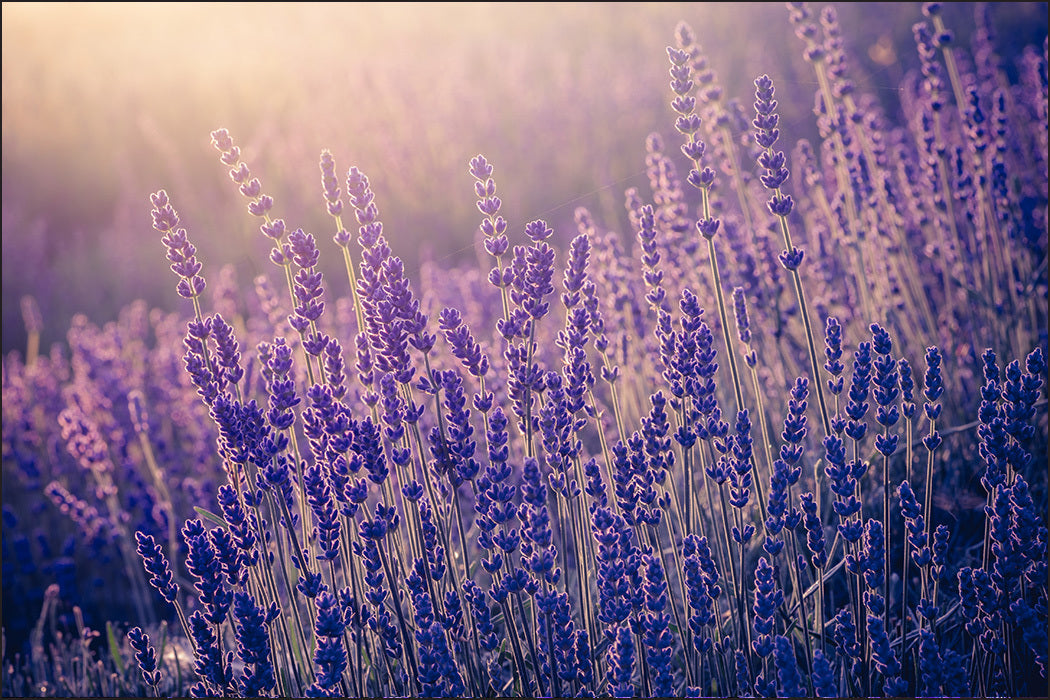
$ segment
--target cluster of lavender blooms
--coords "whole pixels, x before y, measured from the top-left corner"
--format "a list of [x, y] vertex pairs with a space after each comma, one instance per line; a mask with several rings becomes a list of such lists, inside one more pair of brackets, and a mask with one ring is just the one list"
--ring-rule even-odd
[[[631, 232], [607, 230], [584, 208], [564, 253], [546, 221], [508, 222], [501, 213], [496, 166], [480, 154], [464, 166], [477, 203], [487, 269], [425, 272], [422, 294], [391, 247], [368, 176], [352, 166], [341, 179], [332, 153], [320, 157], [321, 193], [348, 278], [327, 281], [316, 268], [326, 241], [286, 223], [225, 128], [211, 140], [270, 246], [278, 284], [262, 274], [244, 296], [226, 269], [212, 280], [165, 190], [151, 195], [152, 213], [181, 296], [193, 302], [189, 322], [135, 308], [105, 330], [78, 323], [70, 333], [71, 356], [30, 354], [4, 363], [4, 465], [48, 498], [37, 512], [76, 523], [78, 544], [124, 572], [132, 603], [122, 681], [155, 695], [184, 690], [193, 696], [913, 697], [1038, 695], [1047, 685], [1046, 412], [1047, 296], [1047, 45], [1027, 51], [1011, 75], [997, 59], [989, 17], [982, 12], [971, 51], [956, 47], [935, 3], [926, 3], [913, 31], [923, 70], [902, 84], [903, 115], [885, 114], [850, 82], [850, 55], [832, 5], [818, 12], [793, 1], [786, 16], [816, 77], [813, 101], [821, 143], [795, 142], [779, 123], [776, 81], [757, 75], [749, 109], [727, 96], [690, 26], [681, 22], [667, 51], [674, 138], [654, 133], [646, 142], [650, 190], [624, 193]], [[5, 505], [4, 590], [34, 575], [30, 543]], [[192, 666], [182, 679], [155, 646], [158, 628], [186, 638]]]

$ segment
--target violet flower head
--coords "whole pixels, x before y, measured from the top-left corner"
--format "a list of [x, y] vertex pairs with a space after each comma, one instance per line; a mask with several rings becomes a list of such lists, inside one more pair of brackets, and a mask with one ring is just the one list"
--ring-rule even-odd
[[901, 511], [904, 517], [907, 534], [907, 541], [912, 546], [911, 557], [914, 563], [920, 567], [929, 565], [932, 560], [932, 552], [928, 545], [925, 522], [918, 500], [914, 491], [907, 480], [903, 480], [898, 488]]
[[[343, 209], [343, 205], [339, 183], [336, 173], [336, 164], [331, 152], [326, 149], [321, 152], [320, 161], [322, 192], [327, 204], [328, 213], [334, 217], [339, 217]], [[336, 236], [336, 242], [341, 245], [342, 237], [350, 235], [342, 229]]]
[[[735, 433], [732, 437], [733, 468], [730, 473], [731, 486], [730, 491], [730, 502], [734, 507], [743, 508], [748, 503], [752, 478], [753, 439], [751, 433], [752, 426], [747, 409], [738, 411], [735, 427]], [[742, 533], [734, 527], [734, 539], [739, 542], [748, 540], [753, 530], [753, 526], [747, 525]]]
[[[794, 467], [801, 459], [804, 449], [803, 442], [807, 432], [806, 423], [806, 417], [808, 390], [808, 379], [804, 377], [798, 377], [791, 391], [787, 415], [784, 422], [784, 429], [781, 436], [785, 443], [781, 447], [779, 455], [788, 465]], [[799, 477], [795, 476], [790, 479], [790, 483], [795, 483]]]
[[574, 308], [582, 302], [582, 289], [588, 278], [587, 272], [590, 258], [591, 243], [590, 238], [586, 233], [581, 233], [571, 240], [563, 282], [565, 291], [562, 295], [562, 302], [567, 310]]
[[[355, 217], [359, 225], [358, 234], [358, 244], [365, 249], [371, 249], [382, 239], [383, 225], [379, 218], [379, 212], [374, 200], [374, 194], [370, 187], [369, 180], [356, 166], [352, 166], [347, 173], [346, 182], [346, 188], [350, 203], [355, 211]], [[349, 238], [339, 241], [344, 248], [349, 245]]]
[[813, 655], [813, 672], [811, 677], [813, 682], [815, 692], [817, 697], [839, 697], [833, 668], [824, 653], [819, 648], [814, 650]]
[[[944, 388], [940, 367], [941, 357], [939, 349], [934, 345], [926, 349], [925, 359], [927, 367], [924, 376], [924, 389], [923, 394], [926, 400], [923, 405], [925, 415], [932, 424], [940, 415], [942, 407], [938, 401], [943, 392]], [[923, 438], [923, 445], [931, 452], [939, 446], [941, 438], [937, 431], [931, 430], [930, 434]]]
[[216, 129], [211, 134], [213, 147], [220, 152], [220, 161], [225, 165], [231, 168], [229, 174], [232, 180], [237, 184], [242, 195], [249, 199], [248, 210], [252, 215], [268, 220], [260, 227], [264, 234], [279, 242], [283, 236], [283, 231], [272, 229], [273, 221], [269, 221], [269, 213], [273, 205], [273, 199], [268, 195], [262, 194], [260, 180], [251, 177], [247, 164], [240, 160], [241, 151], [239, 147], [235, 146], [226, 128]]
[[874, 590], [881, 587], [886, 575], [886, 561], [884, 551], [884, 535], [882, 522], [873, 518], [869, 518], [865, 527], [863, 543], [864, 573], [864, 579], [868, 587]]
[[[502, 203], [496, 195], [496, 184], [492, 178], [493, 166], [480, 154], [471, 159], [469, 171], [475, 180], [475, 193], [478, 197], [477, 208], [485, 216], [480, 225], [480, 229], [485, 238], [484, 246], [487, 253], [499, 260], [508, 250], [509, 242], [506, 236], [507, 222], [499, 213]], [[498, 265], [490, 271], [488, 279], [497, 288], [504, 288], [510, 281], [506, 268], [501, 269]]]
[[860, 441], [867, 432], [867, 423], [863, 421], [869, 407], [867, 400], [870, 388], [872, 367], [871, 342], [860, 342], [854, 356], [853, 373], [848, 394], [849, 399], [845, 410], [849, 420], [845, 429], [846, 434], [855, 441]]
[[899, 388], [902, 401], [901, 408], [901, 413], [906, 419], [911, 420], [915, 417], [917, 407], [914, 401], [914, 382], [911, 365], [906, 359], [902, 358], [898, 363]]
[[902, 681], [899, 677], [901, 666], [891, 645], [888, 634], [883, 622], [883, 615], [885, 608], [885, 602], [881, 595], [872, 590], [868, 590], [863, 593], [865, 606], [867, 607], [866, 625], [872, 649], [872, 660], [877, 671], [882, 674], [885, 679], [883, 689], [887, 696], [894, 696], [904, 693], [900, 686]]
[[753, 624], [755, 635], [752, 642], [752, 649], [759, 657], [767, 657], [773, 651], [774, 643], [772, 636], [775, 628], [777, 609], [783, 604], [784, 598], [783, 593], [777, 586], [773, 568], [769, 561], [764, 556], [759, 558], [755, 573], [755, 586], [753, 612], [754, 613]]
[[645, 600], [646, 612], [643, 617], [643, 641], [646, 648], [646, 657], [653, 675], [653, 691], [655, 696], [666, 697], [673, 695], [673, 685], [674, 677], [672, 659], [674, 640], [669, 630], [671, 616], [665, 610], [667, 603], [666, 587], [659, 552], [643, 555], [643, 562], [646, 567]]
[[317, 670], [317, 684], [325, 688], [331, 688], [337, 685], [347, 665], [347, 660], [342, 638], [346, 625], [342, 610], [336, 597], [326, 590], [317, 595], [316, 600], [317, 609], [314, 627], [317, 643], [314, 655], [314, 663]]
[[555, 251], [546, 241], [553, 232], [541, 219], [526, 224], [525, 233], [534, 241], [534, 245], [524, 249], [516, 247], [513, 267], [515, 276], [514, 285], [517, 292], [511, 296], [534, 322], [546, 315], [551, 304], [543, 300], [554, 292], [553, 280]]
[[[788, 216], [793, 208], [793, 200], [780, 192], [789, 175], [784, 152], [772, 149], [780, 136], [778, 125], [777, 101], [773, 99], [775, 91], [772, 80], [766, 75], [762, 75], [754, 81], [756, 89], [756, 100], [754, 104], [756, 116], [752, 123], [756, 131], [756, 142], [765, 150], [760, 153], [757, 160], [765, 172], [759, 177], [765, 188], [774, 192], [767, 205], [771, 213], [782, 218]], [[801, 250], [794, 249], [783, 253], [788, 260], [782, 260], [788, 269], [796, 269], [801, 261]]]
[[791, 640], [781, 635], [776, 635], [775, 642], [774, 659], [780, 686], [779, 696], [797, 698], [808, 696], [797, 662]]
[[800, 499], [804, 516], [804, 523], [807, 533], [807, 545], [812, 555], [814, 566], [820, 569], [827, 563], [827, 554], [825, 550], [825, 541], [822, 521], [819, 516], [813, 493], [808, 492], [800, 495]]
[[[887, 430], [898, 422], [900, 413], [895, 403], [899, 395], [897, 362], [891, 357], [892, 345], [888, 334], [879, 324], [872, 324], [871, 329], [873, 333], [873, 347], [876, 353], [874, 364], [875, 373], [873, 379], [873, 394], [877, 404], [876, 421]], [[895, 451], [900, 435], [879, 434], [875, 437], [876, 448], [884, 455], [889, 456]]]
[[[685, 23], [680, 23], [676, 31], [677, 48], [667, 46], [667, 53], [671, 66], [669, 70], [671, 78], [670, 86], [675, 96], [671, 103], [672, 108], [678, 116], [675, 125], [678, 132], [689, 137], [681, 147], [682, 153], [693, 162], [686, 179], [692, 186], [705, 192], [711, 188], [715, 179], [715, 171], [709, 167], [701, 168], [700, 163], [706, 150], [706, 144], [697, 136], [702, 120], [695, 112], [696, 98], [690, 94], [694, 90], [693, 71], [693, 59], [696, 49], [692, 32]], [[719, 221], [709, 217], [700, 220], [697, 225], [702, 235], [708, 238], [714, 237]]]
[[151, 576], [150, 583], [160, 594], [165, 601], [171, 604], [176, 604], [178, 588], [168, 562], [161, 549], [152, 536], [141, 532], [136, 532], [137, 548], [138, 553], [142, 559], [145, 570]]
[[330, 486], [323, 469], [316, 463], [307, 468], [304, 474], [304, 481], [308, 502], [313, 514], [314, 532], [320, 552], [317, 558], [324, 561], [330, 561], [339, 557], [339, 547], [341, 524], [332, 498]]
[[223, 517], [229, 527], [234, 543], [239, 549], [242, 562], [248, 566], [252, 566], [258, 561], [259, 553], [256, 546], [257, 540], [256, 531], [253, 525], [255, 521], [255, 515], [252, 511], [250, 516], [245, 508], [241, 506], [234, 488], [227, 483], [219, 487], [217, 497]]
[[153, 687], [155, 692], [160, 681], [160, 673], [157, 666], [156, 652], [151, 644], [149, 636], [143, 632], [142, 628], [135, 626], [128, 631], [128, 639], [133, 649], [144, 680], [149, 685]]
[[630, 698], [635, 696], [635, 687], [632, 681], [635, 663], [635, 653], [634, 636], [629, 625], [625, 623], [619, 625], [616, 629], [614, 640], [607, 653], [608, 660], [607, 675], [609, 690], [613, 697], [620, 698]]
[[217, 312], [212, 318], [211, 329], [216, 342], [216, 360], [218, 367], [216, 371], [216, 377], [224, 387], [227, 383], [235, 385], [244, 377], [244, 371], [240, 364], [241, 358], [240, 349], [232, 328]]
[[180, 226], [180, 219], [169, 201], [167, 193], [162, 189], [150, 196], [153, 207], [152, 213], [154, 229], [164, 234], [162, 241], [167, 249], [167, 258], [171, 264], [171, 269], [180, 279], [176, 290], [181, 297], [194, 300], [201, 296], [206, 286], [204, 278], [199, 275], [202, 265], [196, 257], [196, 247], [189, 241], [187, 231]]
[[489, 367], [488, 357], [482, 351], [457, 309], [448, 306], [441, 313], [438, 318], [439, 327], [450, 346], [454, 355], [468, 371], [471, 375], [480, 378], [486, 374]]
[[244, 666], [239, 682], [239, 689], [243, 697], [257, 697], [275, 688], [276, 682], [275, 670], [270, 654], [269, 634], [266, 627], [267, 621], [267, 611], [257, 604], [253, 596], [246, 592], [238, 591], [234, 593], [233, 608], [233, 616], [236, 620], [235, 631], [238, 655]]
[[300, 399], [295, 395], [295, 386], [292, 371], [292, 350], [285, 342], [283, 338], [276, 338], [271, 347], [271, 356], [267, 366], [272, 375], [272, 379], [268, 384], [268, 390], [270, 395], [269, 404], [270, 408], [266, 417], [271, 426], [278, 431], [290, 428], [295, 421], [295, 414], [293, 409], [300, 403]]
[[212, 625], [221, 625], [225, 620], [232, 601], [232, 594], [225, 586], [222, 575], [221, 562], [211, 540], [207, 535], [202, 522], [198, 518], [186, 522], [181, 531], [189, 552], [186, 559], [186, 568], [196, 580], [195, 586], [199, 594], [199, 598], [204, 607], [204, 617]]

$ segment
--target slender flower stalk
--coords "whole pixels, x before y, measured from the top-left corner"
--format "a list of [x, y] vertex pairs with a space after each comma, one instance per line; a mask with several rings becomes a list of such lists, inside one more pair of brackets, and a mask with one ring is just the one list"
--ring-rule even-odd
[[779, 137], [779, 116], [776, 112], [777, 102], [773, 97], [775, 92], [772, 80], [764, 74], [755, 80], [756, 92], [756, 117], [752, 123], [756, 130], [756, 141], [764, 149], [758, 158], [758, 163], [766, 172], [760, 177], [764, 187], [773, 192], [767, 203], [768, 210], [778, 218], [786, 249], [779, 256], [781, 263], [791, 274], [805, 333], [811, 366], [812, 380], [815, 385], [823, 428], [825, 435], [831, 434], [832, 430], [823, 385], [810, 316], [799, 271], [804, 255], [802, 250], [793, 246], [788, 218], [794, 207], [793, 198], [782, 193], [782, 186], [789, 176], [784, 153], [773, 149]]

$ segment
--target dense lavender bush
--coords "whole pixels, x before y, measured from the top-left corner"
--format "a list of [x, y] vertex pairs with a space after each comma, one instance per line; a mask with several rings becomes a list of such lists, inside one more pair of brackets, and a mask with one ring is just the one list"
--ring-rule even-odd
[[[462, 165], [463, 197], [477, 202], [481, 268], [429, 269], [414, 280], [384, 231], [383, 207], [366, 173], [322, 151], [318, 199], [330, 218], [327, 232], [294, 228], [227, 128], [212, 131], [212, 144], [278, 269], [257, 277], [249, 294], [219, 262], [198, 258], [199, 232], [182, 223], [177, 190], [151, 193], [152, 219], [188, 316], [152, 312], [136, 303], [105, 328], [77, 319], [65, 349], [8, 354], [3, 367], [5, 694], [256, 696], [822, 696], [1037, 696], [1047, 688], [1047, 269], [1047, 43], [1027, 49], [1015, 66], [1000, 61], [983, 8], [971, 47], [958, 47], [937, 3], [923, 4], [913, 30], [922, 70], [903, 79], [899, 114], [859, 91], [835, 7], [792, 2], [783, 15], [814, 75], [815, 94], [756, 75], [745, 99], [730, 98], [691, 26], [679, 23], [666, 50], [671, 121], [645, 143], [650, 189], [623, 193], [628, 231], [605, 227], [583, 207], [564, 250], [548, 221], [505, 219], [499, 167], [481, 154]], [[800, 140], [780, 118], [787, 99], [812, 103], [819, 141]], [[327, 255], [341, 256], [347, 278], [325, 276], [318, 266]], [[70, 536], [61, 553], [24, 521]], [[38, 338], [39, 314], [28, 297], [24, 307], [29, 338]]]

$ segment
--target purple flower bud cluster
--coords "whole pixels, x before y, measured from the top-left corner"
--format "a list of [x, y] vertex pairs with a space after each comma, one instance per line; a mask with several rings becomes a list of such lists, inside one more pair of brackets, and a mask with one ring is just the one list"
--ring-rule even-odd
[[274, 666], [270, 651], [269, 634], [266, 627], [268, 620], [267, 611], [260, 606], [251, 594], [239, 590], [234, 593], [233, 615], [237, 622], [236, 628], [237, 650], [238, 656], [244, 666], [238, 682], [238, 688], [243, 697], [257, 697], [277, 686]]
[[167, 258], [171, 265], [171, 269], [180, 279], [176, 290], [181, 297], [194, 300], [201, 296], [206, 286], [204, 278], [199, 275], [203, 265], [196, 257], [196, 247], [190, 242], [185, 228], [180, 227], [181, 220], [169, 201], [167, 193], [162, 189], [150, 196], [152, 205], [153, 228], [164, 235], [162, 241], [167, 249]]
[[480, 229], [485, 238], [484, 246], [487, 253], [497, 259], [497, 265], [489, 272], [488, 279], [493, 286], [502, 289], [509, 285], [511, 280], [509, 269], [502, 267], [501, 259], [510, 246], [506, 236], [507, 222], [499, 213], [502, 203], [496, 195], [496, 185], [492, 177], [493, 167], [483, 155], [479, 154], [471, 159], [469, 171], [475, 180], [475, 193], [478, 197], [477, 208], [486, 217], [480, 225]]
[[[754, 80], [754, 109], [724, 91], [689, 25], [680, 23], [667, 54], [677, 150], [654, 130], [645, 140], [643, 181], [622, 193], [628, 237], [577, 207], [575, 238], [558, 238], [572, 192], [523, 226], [513, 246], [490, 162], [479, 154], [468, 165], [480, 218], [481, 269], [394, 255], [368, 177], [352, 166], [341, 184], [331, 151], [320, 152], [321, 193], [346, 269], [350, 294], [338, 294], [315, 236], [271, 216], [273, 205], [224, 128], [212, 133], [213, 144], [260, 226], [291, 293], [283, 302], [264, 276], [242, 300], [230, 265], [206, 298], [201, 261], [164, 189], [151, 196], [152, 217], [192, 319], [135, 304], [101, 329], [78, 317], [67, 337], [69, 349], [39, 353], [40, 311], [26, 307], [27, 353], [4, 361], [4, 586], [5, 618], [26, 608], [64, 628], [66, 603], [88, 613], [71, 650], [91, 654], [88, 600], [109, 589], [128, 592], [105, 608], [115, 621], [139, 614], [123, 651], [139, 671], [67, 679], [151, 695], [238, 696], [765, 696], [1022, 695], [1045, 685], [1047, 532], [1040, 458], [1045, 450], [1045, 41], [1012, 63], [992, 46], [993, 11], [982, 7], [970, 48], [952, 43], [948, 12], [928, 3], [914, 32], [920, 59], [898, 90], [861, 94], [837, 10], [792, 2], [788, 16], [815, 74], [814, 98], [774, 90], [773, 71]], [[26, 655], [66, 653], [31, 635], [30, 618], [5, 665], [4, 691], [65, 686], [8, 679], [48, 667]], [[820, 139], [792, 151], [805, 192], [785, 193], [790, 173], [781, 137], [809, 113]], [[158, 643], [159, 621], [192, 646], [193, 680], [183, 684]], [[896, 62], [882, 40], [869, 56], [881, 66]], [[341, 353], [353, 338], [353, 382]], [[814, 269], [801, 276], [804, 246]], [[358, 223], [343, 227], [344, 205]]]
[[[252, 215], [266, 219], [266, 223], [261, 228], [264, 234], [276, 241], [280, 242], [283, 237], [283, 220], [270, 221], [269, 213], [273, 205], [273, 198], [262, 193], [261, 183], [257, 178], [253, 178], [246, 163], [241, 160], [241, 149], [235, 145], [227, 129], [221, 128], [211, 132], [212, 145], [220, 154], [220, 161], [230, 168], [229, 176], [239, 187], [239, 192], [249, 200], [248, 209]], [[280, 226], [273, 226], [280, 221]]]
[[144, 679], [146, 683], [156, 689], [160, 681], [160, 674], [158, 670], [156, 653], [148, 635], [139, 627], [133, 627], [128, 632], [128, 639], [136, 653], [135, 655]]
[[777, 609], [783, 604], [784, 598], [783, 591], [778, 587], [775, 579], [773, 565], [764, 557], [760, 557], [755, 572], [755, 582], [753, 612], [753, 625], [755, 634], [752, 639], [752, 651], [760, 657], [767, 657], [772, 653], [774, 646], [774, 636]]

